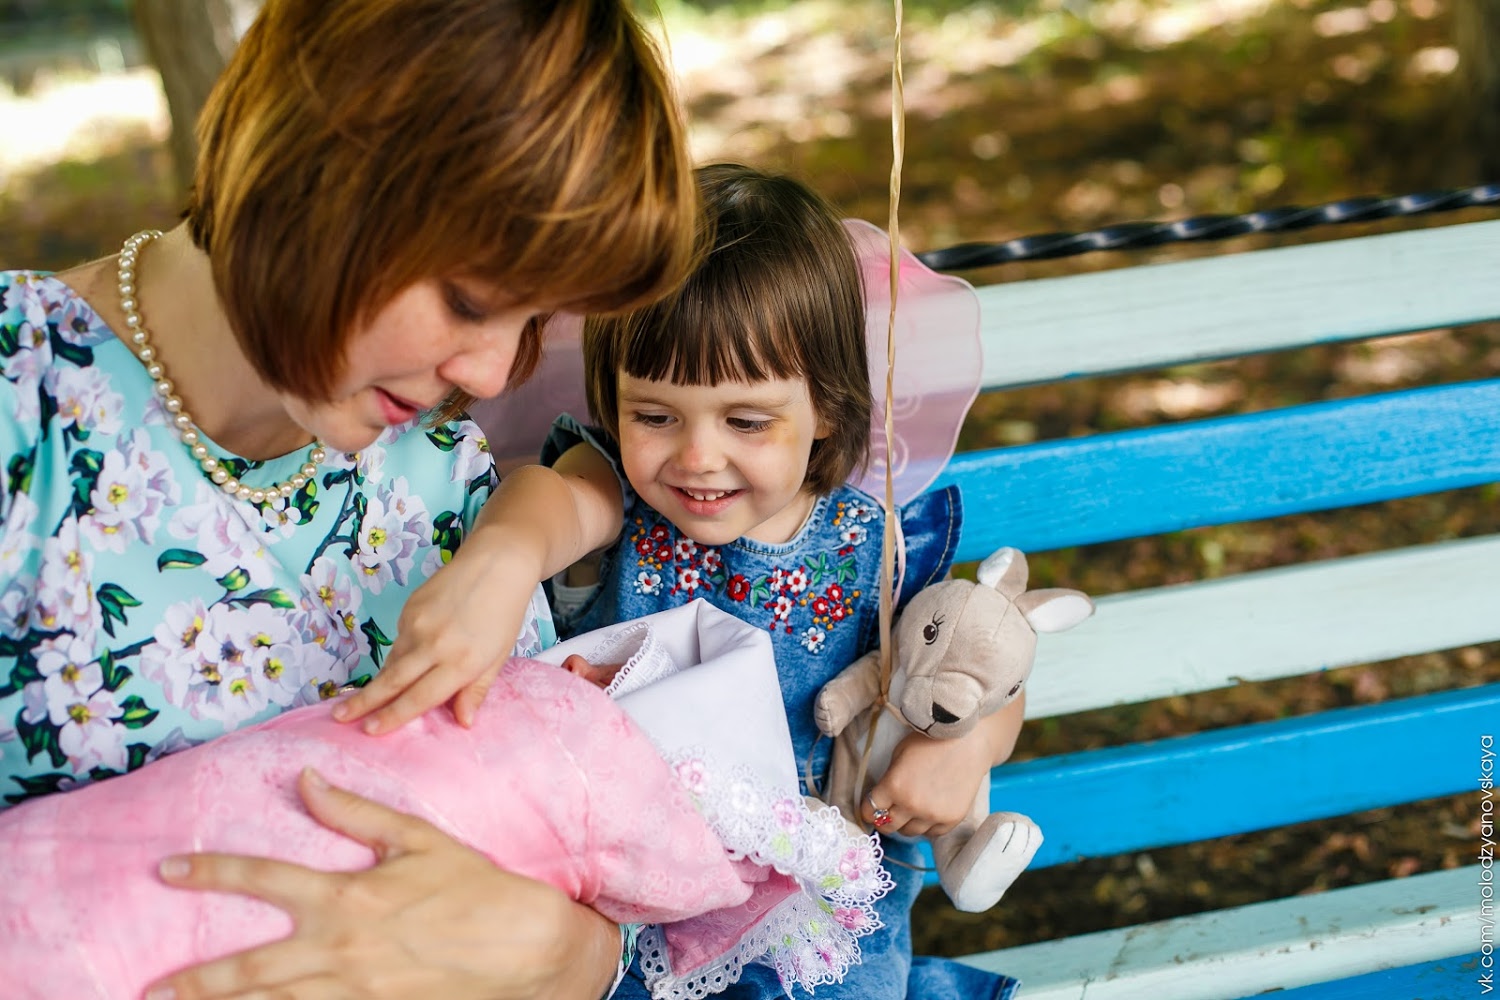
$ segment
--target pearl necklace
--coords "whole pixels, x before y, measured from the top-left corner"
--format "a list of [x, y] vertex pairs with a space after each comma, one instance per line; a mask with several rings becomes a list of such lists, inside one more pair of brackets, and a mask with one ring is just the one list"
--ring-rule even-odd
[[154, 382], [155, 394], [171, 418], [171, 425], [190, 454], [210, 480], [229, 496], [258, 505], [269, 502], [278, 510], [315, 475], [327, 455], [320, 441], [314, 441], [299, 472], [283, 482], [264, 487], [249, 487], [231, 474], [224, 461], [212, 456], [203, 441], [201, 432], [184, 406], [158, 357], [138, 311], [135, 296], [135, 268], [139, 252], [146, 244], [162, 235], [160, 231], [148, 230], [137, 233], [126, 240], [118, 257], [118, 289], [131, 344]]

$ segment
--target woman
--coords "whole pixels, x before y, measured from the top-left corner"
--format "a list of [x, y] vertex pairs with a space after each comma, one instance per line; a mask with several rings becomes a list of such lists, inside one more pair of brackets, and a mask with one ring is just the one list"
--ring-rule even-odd
[[[16, 271], [0, 275], [0, 633], [0, 791], [7, 805], [119, 773], [368, 678], [391, 643], [403, 598], [450, 556], [493, 484], [483, 437], [456, 413], [468, 397], [493, 395], [535, 363], [540, 316], [555, 308], [612, 312], [653, 300], [681, 280], [691, 263], [694, 195], [679, 119], [657, 55], [619, 0], [269, 0], [229, 65], [200, 120], [201, 157], [184, 224], [165, 234], [137, 233], [118, 255], [51, 277]], [[341, 792], [307, 774], [299, 790], [319, 821], [374, 848], [382, 862], [364, 873], [320, 874], [263, 859], [215, 856], [163, 859], [162, 878], [188, 889], [247, 893], [289, 910], [298, 928], [288, 940], [172, 976], [151, 997], [295, 996], [596, 997], [607, 990], [621, 956], [620, 928], [536, 882], [508, 875], [426, 824]], [[549, 640], [550, 622], [533, 608], [529, 646]]]

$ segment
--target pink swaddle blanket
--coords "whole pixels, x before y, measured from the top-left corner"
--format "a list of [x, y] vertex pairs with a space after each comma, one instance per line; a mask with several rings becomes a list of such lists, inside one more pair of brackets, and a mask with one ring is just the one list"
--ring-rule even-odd
[[[283, 911], [248, 897], [174, 890], [158, 881], [155, 866], [166, 855], [203, 850], [270, 856], [329, 871], [370, 867], [373, 852], [322, 827], [306, 814], [294, 789], [298, 771], [312, 765], [335, 784], [425, 819], [512, 871], [548, 882], [614, 920], [663, 925], [653, 993], [684, 997], [683, 983], [728, 983], [743, 962], [767, 953], [786, 978], [812, 984], [843, 973], [849, 951], [830, 969], [801, 968], [818, 941], [770, 947], [765, 932], [786, 930], [773, 913], [833, 912], [852, 899], [846, 945], [870, 928], [867, 902], [885, 891], [877, 857], [856, 838], [834, 843], [804, 808], [799, 863], [824, 850], [817, 866], [839, 865], [838, 851], [853, 852], [856, 877], [832, 894], [807, 891], [808, 865], [777, 865], [762, 856], [770, 840], [698, 793], [693, 778], [713, 751], [670, 762], [646, 730], [597, 687], [550, 664], [516, 658], [502, 671], [471, 730], [458, 726], [445, 709], [435, 710], [390, 735], [374, 738], [331, 720], [328, 704], [308, 706], [152, 763], [128, 775], [28, 802], [0, 813], [0, 995], [8, 1000], [138, 998], [146, 984], [170, 971], [285, 936], [293, 927]], [[773, 795], [755, 811], [774, 809]]]

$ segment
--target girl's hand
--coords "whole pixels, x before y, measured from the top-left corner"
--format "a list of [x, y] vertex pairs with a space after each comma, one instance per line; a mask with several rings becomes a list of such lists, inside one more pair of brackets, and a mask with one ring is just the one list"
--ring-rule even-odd
[[330, 786], [310, 770], [304, 772], [298, 788], [309, 811], [321, 823], [374, 849], [379, 863], [365, 871], [328, 873], [274, 860], [207, 854], [165, 860], [161, 869], [164, 882], [186, 889], [233, 892], [260, 898], [289, 912], [297, 928], [289, 938], [179, 972], [152, 985], [146, 1000], [201, 1000], [276, 996], [289, 999], [441, 997], [447, 1000], [509, 1000], [523, 998], [573, 998], [595, 1000], [606, 991], [618, 966], [619, 927], [547, 885], [499, 870], [487, 859], [423, 821]]
[[533, 558], [509, 546], [481, 544], [477, 537], [470, 537], [447, 564], [410, 595], [399, 617], [397, 635], [382, 668], [369, 683], [334, 708], [334, 718], [348, 723], [368, 716], [363, 728], [372, 735], [390, 731], [453, 698], [453, 713], [460, 725], [471, 726], [480, 704], [514, 647], [527, 618], [540, 572]]
[[950, 831], [967, 817], [992, 768], [1009, 757], [1020, 729], [1024, 711], [1024, 694], [981, 722], [966, 737], [938, 740], [917, 732], [909, 733], [895, 748], [889, 769], [860, 804], [861, 817], [867, 826], [874, 827], [876, 805], [888, 811], [890, 820], [877, 829], [913, 837], [935, 837]]

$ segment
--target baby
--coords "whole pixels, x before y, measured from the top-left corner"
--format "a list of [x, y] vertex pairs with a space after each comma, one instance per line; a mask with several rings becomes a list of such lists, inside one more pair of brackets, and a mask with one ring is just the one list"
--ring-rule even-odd
[[[857, 938], [878, 926], [871, 904], [889, 885], [874, 841], [849, 832], [835, 809], [812, 810], [801, 800], [768, 643], [758, 631], [701, 602], [576, 638], [532, 660], [511, 660], [469, 730], [438, 709], [378, 740], [333, 721], [327, 704], [310, 706], [162, 759], [128, 775], [28, 802], [0, 814], [0, 993], [11, 998], [131, 998], [168, 971], [285, 936], [293, 925], [284, 913], [254, 898], [171, 890], [155, 876], [156, 864], [170, 854], [206, 850], [265, 855], [333, 871], [367, 867], [375, 860], [370, 849], [321, 827], [302, 808], [293, 787], [298, 773], [309, 765], [335, 784], [426, 819], [507, 869], [549, 882], [615, 921], [656, 925], [642, 937], [643, 966], [655, 997], [699, 996], [728, 987], [746, 962], [765, 961], [790, 983], [835, 982], [858, 956]], [[780, 739], [763, 736], [777, 722]]]
[[570, 654], [561, 666], [574, 675], [584, 678], [602, 689], [607, 689], [625, 663], [591, 663], [580, 654]]

